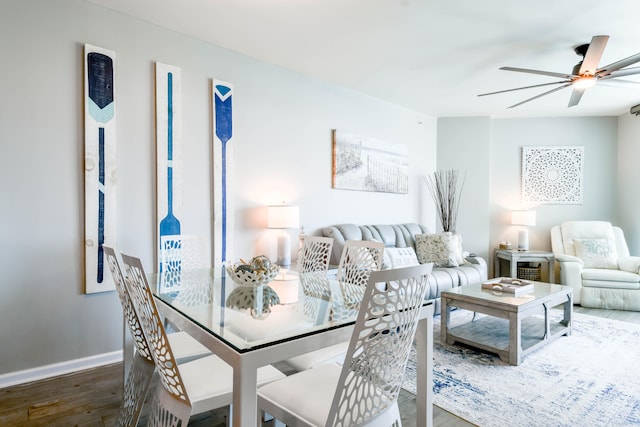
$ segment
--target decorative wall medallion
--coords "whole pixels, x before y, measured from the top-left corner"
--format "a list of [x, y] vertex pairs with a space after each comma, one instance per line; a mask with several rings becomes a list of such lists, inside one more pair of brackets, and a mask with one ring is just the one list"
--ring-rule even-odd
[[531, 146], [522, 148], [522, 203], [553, 204], [583, 204], [583, 181], [584, 147], [580, 146]]

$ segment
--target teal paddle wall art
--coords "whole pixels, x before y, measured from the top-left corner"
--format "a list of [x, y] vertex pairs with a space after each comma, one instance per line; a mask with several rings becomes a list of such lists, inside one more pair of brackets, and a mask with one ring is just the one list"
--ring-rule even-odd
[[84, 104], [85, 150], [84, 168], [85, 180], [85, 293], [92, 293], [115, 290], [115, 285], [110, 275], [105, 273], [105, 267], [103, 245], [115, 247], [116, 157], [115, 52], [86, 44], [84, 48]]
[[157, 246], [158, 273], [163, 271], [161, 260], [161, 243], [164, 237], [181, 235], [182, 199], [182, 99], [181, 70], [177, 67], [157, 62], [156, 67], [156, 136], [157, 170]]
[[224, 267], [229, 262], [233, 262], [233, 231], [234, 227], [233, 202], [230, 196], [232, 192], [232, 175], [230, 171], [233, 155], [233, 145], [232, 141], [233, 133], [233, 110], [232, 106], [233, 92], [233, 85], [223, 81], [214, 79], [212, 83], [213, 101], [213, 122], [214, 126], [213, 155], [214, 172], [213, 176], [214, 220], [214, 265]]

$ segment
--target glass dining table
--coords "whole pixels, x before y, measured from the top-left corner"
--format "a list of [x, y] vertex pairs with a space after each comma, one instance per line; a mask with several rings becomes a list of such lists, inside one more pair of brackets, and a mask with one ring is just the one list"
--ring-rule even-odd
[[[226, 362], [233, 367], [233, 426], [254, 426], [258, 423], [257, 392], [257, 371], [260, 367], [349, 340], [353, 329], [362, 292], [356, 287], [346, 285], [323, 275], [312, 274], [302, 275], [292, 272], [265, 285], [249, 286], [237, 284], [221, 269], [187, 270], [169, 275], [155, 274], [148, 278], [160, 314], [175, 327], [189, 333]], [[417, 426], [432, 426], [433, 352], [433, 302], [425, 301], [416, 333], [417, 391], [416, 398]]]

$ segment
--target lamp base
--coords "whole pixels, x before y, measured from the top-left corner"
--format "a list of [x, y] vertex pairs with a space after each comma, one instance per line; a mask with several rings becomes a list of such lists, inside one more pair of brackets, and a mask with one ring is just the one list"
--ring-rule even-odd
[[518, 235], [518, 251], [528, 251], [529, 249], [529, 241], [528, 230], [526, 229], [522, 229], [524, 230], [519, 230]]
[[286, 267], [288, 268], [291, 264], [291, 240], [289, 235], [285, 230], [278, 236], [277, 255], [277, 264], [282, 267]]

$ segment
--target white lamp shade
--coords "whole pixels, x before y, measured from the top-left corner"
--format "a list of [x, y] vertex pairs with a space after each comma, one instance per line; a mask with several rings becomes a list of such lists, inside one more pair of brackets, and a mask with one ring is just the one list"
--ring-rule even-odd
[[512, 219], [511, 221], [512, 225], [531, 226], [536, 226], [536, 212], [531, 210], [526, 210], [524, 211], [512, 211]]
[[267, 227], [270, 228], [282, 229], [299, 227], [299, 206], [269, 206], [267, 210]]

